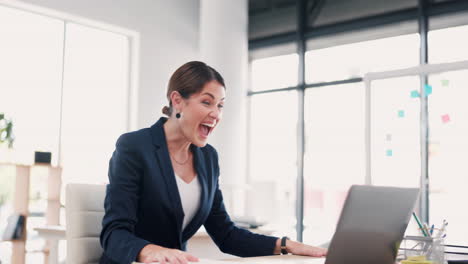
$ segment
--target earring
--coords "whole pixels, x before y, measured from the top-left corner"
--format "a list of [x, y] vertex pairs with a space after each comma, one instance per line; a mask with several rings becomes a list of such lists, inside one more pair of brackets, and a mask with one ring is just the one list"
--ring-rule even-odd
[[178, 120], [181, 116], [181, 114], [180, 113], [176, 113], [176, 115], [175, 115]]

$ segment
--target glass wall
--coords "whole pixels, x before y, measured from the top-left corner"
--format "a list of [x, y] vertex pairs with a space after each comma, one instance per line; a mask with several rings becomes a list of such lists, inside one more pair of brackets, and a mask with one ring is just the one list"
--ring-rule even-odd
[[[304, 185], [299, 187], [304, 189], [304, 227], [303, 240], [311, 244], [321, 244], [331, 238], [349, 185], [365, 183], [365, 90], [361, 79], [366, 73], [402, 69], [419, 65], [420, 34], [410, 34], [311, 50], [305, 53], [306, 83], [304, 97]], [[463, 200], [463, 188], [466, 184], [463, 162], [468, 143], [463, 137], [468, 131], [468, 109], [463, 102], [468, 79], [466, 70], [428, 76], [433, 92], [428, 98], [429, 124], [429, 222], [439, 226], [444, 218], [449, 220], [451, 229], [457, 230], [446, 237], [448, 242], [462, 244], [467, 235], [462, 225], [468, 220], [468, 215], [458, 208], [449, 206]], [[413, 93], [421, 88], [419, 77], [405, 77], [373, 81], [370, 101], [371, 127], [371, 165], [372, 184], [389, 186], [420, 187], [422, 158], [420, 135], [425, 126], [421, 120], [421, 107], [419, 98]], [[295, 160], [291, 160], [291, 156], [278, 160], [270, 157], [283, 156], [287, 151], [266, 148], [260, 144], [272, 135], [280, 142], [297, 143], [296, 139], [288, 141], [284, 140], [298, 133], [302, 120], [297, 120], [301, 115], [297, 100], [288, 100], [285, 92], [275, 92], [274, 89], [289, 88], [297, 83], [298, 67], [297, 53], [252, 61], [252, 89], [249, 97], [251, 101], [250, 118], [250, 173], [252, 182], [264, 171], [283, 166], [283, 160], [292, 165], [298, 159], [294, 149], [289, 150]], [[468, 25], [430, 31], [428, 35], [429, 63], [441, 63], [468, 60]], [[274, 129], [258, 120], [266, 117], [283, 117], [287, 111], [289, 125]], [[297, 179], [297, 167], [292, 166], [282, 171], [281, 185], [295, 186]], [[252, 202], [250, 211], [255, 211], [259, 206]], [[280, 96], [284, 101], [273, 100]], [[259, 156], [265, 160], [259, 163]]]
[[468, 186], [468, 168], [466, 164], [466, 158], [468, 154], [468, 113], [468, 107], [465, 99], [468, 94], [468, 70], [461, 70], [429, 76], [429, 82], [433, 88], [433, 93], [429, 98], [429, 177], [430, 181], [429, 200], [430, 222], [440, 226], [445, 218], [448, 222], [447, 243], [465, 245], [468, 232], [465, 227], [468, 220], [468, 210], [460, 210], [459, 204], [466, 199], [466, 186]]
[[330, 240], [350, 185], [364, 183], [365, 168], [364, 137], [364, 88], [361, 82], [334, 86], [307, 89], [305, 97], [305, 146], [304, 169], [304, 242], [312, 244], [320, 244]]
[[260, 95], [251, 98], [252, 113], [250, 117], [249, 180], [250, 187], [247, 200], [247, 213], [262, 222], [268, 223], [271, 228], [283, 235], [296, 236], [295, 229], [296, 214], [295, 207], [296, 203], [297, 149], [297, 137], [296, 133], [297, 119], [297, 94], [295, 90], [288, 92], [279, 92]]

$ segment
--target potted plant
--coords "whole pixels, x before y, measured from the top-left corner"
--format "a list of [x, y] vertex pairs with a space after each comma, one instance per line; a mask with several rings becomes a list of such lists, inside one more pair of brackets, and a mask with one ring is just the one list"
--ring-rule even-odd
[[13, 127], [13, 123], [10, 119], [6, 119], [5, 115], [4, 113], [0, 113], [0, 144], [2, 144], [6, 142], [8, 143], [8, 148], [12, 148], [13, 147], [14, 137], [12, 131]]

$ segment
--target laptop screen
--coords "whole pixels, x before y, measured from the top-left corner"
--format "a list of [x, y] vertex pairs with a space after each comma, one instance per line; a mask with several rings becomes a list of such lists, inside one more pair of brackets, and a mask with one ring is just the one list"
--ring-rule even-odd
[[406, 188], [388, 187], [365, 185], [355, 185], [351, 187], [341, 213], [337, 227], [329, 248], [326, 264], [363, 264], [370, 263], [389, 264], [394, 263], [401, 240], [402, 240], [412, 212], [419, 194], [419, 189], [415, 188]]

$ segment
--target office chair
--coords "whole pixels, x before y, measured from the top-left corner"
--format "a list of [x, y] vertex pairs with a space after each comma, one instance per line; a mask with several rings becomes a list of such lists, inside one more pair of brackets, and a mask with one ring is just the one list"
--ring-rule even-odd
[[79, 264], [98, 263], [103, 251], [100, 244], [99, 239], [100, 233], [102, 228], [101, 224], [104, 212], [105, 185], [75, 184], [68, 184], [66, 187], [66, 224], [67, 256], [66, 264]]

